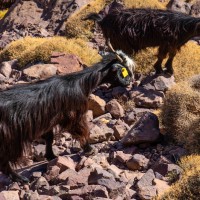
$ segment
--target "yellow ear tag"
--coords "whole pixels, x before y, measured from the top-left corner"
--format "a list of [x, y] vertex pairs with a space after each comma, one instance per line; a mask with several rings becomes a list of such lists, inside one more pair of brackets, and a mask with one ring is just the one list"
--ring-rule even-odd
[[128, 72], [126, 68], [124, 66], [122, 69], [122, 74], [124, 78], [128, 76]]

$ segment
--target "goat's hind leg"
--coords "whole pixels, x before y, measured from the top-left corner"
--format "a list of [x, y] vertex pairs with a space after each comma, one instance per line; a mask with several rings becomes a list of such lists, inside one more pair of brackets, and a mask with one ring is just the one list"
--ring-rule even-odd
[[[90, 155], [94, 153], [94, 149], [91, 146], [88, 141], [89, 139], [89, 130], [86, 117], [85, 115], [77, 122], [80, 122], [75, 125], [74, 134], [75, 132], [75, 138], [77, 135], [77, 138], [76, 138], [80, 143], [81, 148], [83, 149], [84, 153]], [[72, 135], [73, 137], [73, 134]]]
[[53, 130], [50, 131], [42, 135], [42, 138], [45, 140], [46, 144], [46, 150], [45, 157], [48, 159], [46, 160], [51, 160], [55, 158], [56, 158], [56, 156], [53, 151], [52, 146], [54, 137]]

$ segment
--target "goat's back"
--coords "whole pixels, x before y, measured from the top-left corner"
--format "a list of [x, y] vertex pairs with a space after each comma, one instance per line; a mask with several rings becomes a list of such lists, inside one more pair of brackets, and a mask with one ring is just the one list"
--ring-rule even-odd
[[[186, 38], [191, 38], [195, 28], [195, 24], [198, 19], [195, 18], [182, 13], [167, 10], [153, 9], [125, 9], [123, 10], [117, 10], [105, 16], [101, 22], [99, 23], [106, 38], [110, 38], [112, 44], [114, 48], [121, 49], [130, 54], [134, 51], [136, 52], [144, 48], [149, 47], [158, 46], [163, 43], [167, 43], [171, 45], [178, 45], [179, 39], [183, 41]], [[192, 34], [188, 36], [188, 32]]]

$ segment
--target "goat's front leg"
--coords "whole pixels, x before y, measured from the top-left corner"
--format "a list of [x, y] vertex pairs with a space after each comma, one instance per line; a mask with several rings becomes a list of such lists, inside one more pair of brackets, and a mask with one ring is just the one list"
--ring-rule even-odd
[[53, 130], [50, 131], [42, 135], [42, 138], [45, 140], [46, 144], [46, 150], [45, 157], [48, 159], [46, 160], [51, 160], [55, 158], [56, 158], [56, 156], [53, 152], [52, 146], [54, 137]]
[[166, 73], [171, 74], [169, 75], [173, 75], [174, 71], [172, 66], [173, 60], [176, 54], [176, 50], [171, 50], [169, 53], [169, 57], [165, 65], [166, 69]]
[[78, 123], [75, 124], [73, 132], [75, 133], [73, 134], [72, 132], [72, 136], [77, 139], [80, 143], [81, 148], [83, 149], [86, 154], [90, 155], [94, 153], [94, 151], [90, 144], [89, 143], [89, 135], [90, 135], [87, 121], [86, 116], [87, 115], [83, 115], [80, 119], [79, 121], [78, 119]]
[[156, 74], [161, 74], [163, 72], [162, 65], [163, 59], [166, 58], [168, 50], [166, 46], [160, 46], [158, 50], [157, 60], [155, 64], [154, 65], [154, 69], [156, 70]]

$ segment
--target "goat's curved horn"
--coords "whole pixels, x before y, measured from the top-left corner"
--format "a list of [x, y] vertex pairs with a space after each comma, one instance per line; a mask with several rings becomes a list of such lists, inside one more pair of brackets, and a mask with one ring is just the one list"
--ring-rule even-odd
[[110, 39], [107, 40], [107, 45], [111, 51], [115, 54], [118, 60], [122, 63], [123, 63], [123, 59], [119, 56], [112, 46], [110, 42]]

